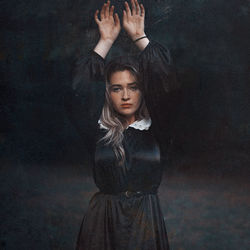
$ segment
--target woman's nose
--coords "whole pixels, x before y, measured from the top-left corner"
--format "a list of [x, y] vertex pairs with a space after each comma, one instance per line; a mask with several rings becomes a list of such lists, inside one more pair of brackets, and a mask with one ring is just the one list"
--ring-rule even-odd
[[124, 89], [123, 93], [122, 94], [122, 99], [125, 100], [129, 99], [130, 98], [129, 93], [127, 89]]

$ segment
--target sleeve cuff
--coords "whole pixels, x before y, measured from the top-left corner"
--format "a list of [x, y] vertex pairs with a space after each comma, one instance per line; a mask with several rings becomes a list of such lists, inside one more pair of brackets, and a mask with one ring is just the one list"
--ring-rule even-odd
[[153, 48], [155, 47], [153, 46], [157, 46], [158, 43], [153, 40], [149, 40], [149, 41], [148, 45], [144, 48], [144, 50], [139, 53], [139, 57], [140, 57], [145, 53], [146, 53]]
[[102, 57], [97, 53], [93, 50], [91, 50], [90, 54], [92, 55], [103, 62], [105, 62], [105, 59]]

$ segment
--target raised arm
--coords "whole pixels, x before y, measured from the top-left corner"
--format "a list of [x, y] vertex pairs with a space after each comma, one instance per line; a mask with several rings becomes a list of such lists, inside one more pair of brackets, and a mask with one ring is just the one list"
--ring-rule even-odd
[[142, 79], [143, 88], [146, 104], [152, 120], [152, 125], [154, 133], [161, 146], [165, 149], [174, 135], [173, 131], [174, 127], [180, 94], [179, 87], [176, 77], [176, 71], [174, 66], [173, 66], [169, 51], [160, 44], [153, 41], [149, 41], [144, 31], [145, 10], [142, 4], [139, 5], [137, 0], [131, 0], [131, 10], [129, 4], [125, 1], [125, 10], [123, 13], [123, 26], [126, 31], [135, 44], [141, 51], [139, 56], [140, 68]]
[[129, 36], [136, 45], [141, 51], [145, 49], [149, 42], [149, 40], [146, 36], [144, 30], [145, 14], [145, 10], [143, 4], [139, 4], [137, 0], [131, 0], [131, 10], [127, 1], [125, 1], [125, 10], [123, 10], [123, 27]]
[[93, 51], [91, 51], [85, 56], [77, 59], [73, 69], [73, 78], [71, 86], [68, 86], [65, 92], [64, 99], [64, 103], [66, 111], [70, 120], [89, 147], [92, 151], [93, 142], [95, 142], [95, 135], [99, 118], [101, 114], [104, 102], [105, 92], [106, 91], [104, 77], [105, 58], [112, 45], [116, 39], [120, 31], [120, 23], [117, 13], [113, 18], [114, 7], [110, 7], [110, 1], [109, 1], [103, 5], [100, 14], [100, 19], [98, 16], [99, 10], [96, 11], [94, 17], [99, 29], [100, 37], [99, 41]]
[[100, 20], [98, 16], [99, 10], [96, 10], [95, 15], [95, 20], [98, 26], [100, 35], [100, 39], [98, 43], [94, 49], [94, 51], [102, 57], [105, 58], [107, 54], [114, 42], [118, 36], [121, 29], [120, 22], [117, 12], [113, 16], [114, 10], [114, 6], [110, 6], [110, 1], [107, 1], [103, 6], [100, 13]]

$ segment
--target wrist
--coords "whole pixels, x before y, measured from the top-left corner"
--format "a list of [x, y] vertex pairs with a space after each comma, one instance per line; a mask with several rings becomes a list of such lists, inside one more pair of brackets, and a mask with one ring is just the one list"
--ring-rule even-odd
[[105, 38], [100, 38], [98, 42], [100, 42], [104, 44], [109, 44], [107, 45], [111, 44], [112, 45], [113, 44], [115, 40], [113, 40], [109, 38], [103, 39]]
[[94, 51], [98, 54], [103, 58], [105, 59], [105, 58], [108, 53], [114, 42], [113, 40], [107, 39], [100, 39], [97, 44], [95, 48], [94, 47]]
[[141, 37], [145, 36], [147, 35], [143, 32], [136, 34], [132, 36], [131, 37], [132, 41], [134, 41], [140, 38]]
[[143, 51], [147, 46], [149, 42], [149, 40], [146, 35], [145, 32], [144, 34], [140, 36], [133, 40], [133, 41], [135, 44], [139, 49], [139, 50]]

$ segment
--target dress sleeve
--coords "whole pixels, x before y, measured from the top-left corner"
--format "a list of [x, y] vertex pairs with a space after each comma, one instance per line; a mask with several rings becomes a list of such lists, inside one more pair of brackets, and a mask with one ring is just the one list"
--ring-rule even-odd
[[152, 122], [152, 126], [153, 132], [162, 150], [168, 150], [169, 146], [173, 139], [174, 135], [174, 125], [178, 108], [178, 105], [180, 93], [180, 87], [177, 81], [176, 72], [175, 68], [172, 63], [169, 51], [157, 42], [151, 41], [144, 50], [143, 50], [139, 56], [140, 68], [142, 79], [144, 95], [146, 103]]
[[104, 72], [105, 60], [99, 55], [92, 50], [88, 55], [88, 56], [83, 58], [79, 58], [76, 62], [73, 69], [72, 79], [72, 83], [67, 87], [64, 96], [64, 106], [67, 114], [70, 120], [88, 147], [88, 149], [92, 149], [93, 144], [94, 145], [98, 120], [101, 114], [104, 102], [105, 90]]

